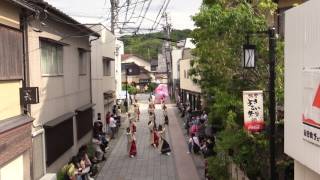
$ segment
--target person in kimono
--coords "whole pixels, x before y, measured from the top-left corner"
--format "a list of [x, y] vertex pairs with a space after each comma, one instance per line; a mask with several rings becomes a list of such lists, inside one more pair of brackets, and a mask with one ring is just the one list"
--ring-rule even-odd
[[165, 125], [169, 125], [168, 113], [167, 112], [167, 108], [164, 104], [163, 108], [163, 112], [164, 122]]
[[171, 149], [169, 144], [166, 140], [165, 138], [167, 137], [165, 137], [166, 135], [164, 126], [163, 128], [162, 125], [159, 125], [158, 130], [158, 134], [160, 138], [160, 142], [159, 146], [161, 154], [165, 154], [170, 155]]
[[154, 142], [154, 134], [153, 129], [154, 131], [154, 124], [152, 120], [149, 120], [148, 124], [148, 128], [150, 133], [150, 139], [149, 137], [151, 146], [156, 147], [155, 143]]
[[128, 126], [127, 130], [127, 134], [126, 132], [127, 138], [127, 148], [129, 156], [130, 157], [132, 158], [136, 156], [137, 154], [136, 139], [134, 133], [133, 134]]
[[159, 147], [160, 140], [158, 132], [156, 126], [153, 126], [153, 135], [154, 147], [157, 148]]
[[130, 120], [129, 121], [129, 127], [132, 134], [135, 134], [137, 130], [137, 127], [134, 121]]

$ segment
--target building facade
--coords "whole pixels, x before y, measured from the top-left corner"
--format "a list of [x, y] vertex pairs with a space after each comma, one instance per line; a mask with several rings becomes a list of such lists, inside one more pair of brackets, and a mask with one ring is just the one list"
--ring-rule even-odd
[[122, 41], [118, 40], [116, 40], [116, 53], [115, 66], [115, 70], [116, 88], [116, 98], [119, 99], [121, 98], [122, 86], [122, 79], [121, 62], [121, 58], [124, 53], [124, 45]]
[[26, 42], [25, 40], [26, 36], [26, 17], [34, 13], [35, 9], [21, 1], [9, 1], [0, 0], [0, 83], [0, 97], [1, 101], [0, 106], [0, 179], [31, 180], [32, 178], [32, 174], [30, 170], [30, 166], [32, 159], [32, 151], [31, 128], [32, 118], [26, 114], [28, 113], [26, 102], [22, 98], [25, 96], [20, 95], [20, 89], [25, 89], [27, 85], [27, 73], [25, 68], [26, 60], [24, 55], [26, 52], [25, 48]]
[[177, 99], [177, 95], [178, 96], [180, 91], [179, 89], [180, 85], [179, 74], [179, 62], [182, 58], [183, 48], [173, 48], [172, 53], [172, 79], [171, 81], [175, 99]]
[[319, 144], [320, 130], [320, 91], [319, 87], [320, 81], [320, 62], [318, 59], [319, 55], [320, 37], [319, 31], [320, 23], [319, 21], [320, 15], [319, 9], [320, 5], [320, 1], [316, 0], [311, 0], [289, 10], [285, 14], [285, 89], [285, 99], [284, 146], [285, 153], [294, 159], [294, 179], [305, 180], [316, 180], [320, 179], [320, 168], [319, 159], [320, 149]]
[[105, 124], [104, 117], [108, 112], [112, 112], [112, 106], [114, 105], [116, 96], [116, 68], [117, 60], [115, 56], [116, 54], [116, 37], [108, 30], [102, 25], [97, 25], [94, 29], [98, 31], [100, 29], [104, 29], [100, 33], [101, 37], [95, 41], [93, 36], [92, 47], [91, 45], [92, 51], [91, 50], [92, 86], [92, 100], [95, 105], [94, 107], [95, 115], [95, 119], [99, 118], [103, 120], [104, 126]]
[[190, 63], [194, 57], [191, 54], [191, 48], [184, 48], [182, 58], [179, 62], [179, 72], [180, 80], [179, 78], [180, 84], [180, 97], [182, 102], [186, 104], [190, 104], [192, 110], [200, 110], [201, 108], [201, 89], [198, 85], [193, 82], [192, 78], [189, 73], [190, 69], [192, 68]]
[[82, 25], [46, 2], [40, 0], [32, 2], [33, 6], [38, 9], [39, 15], [44, 18], [29, 17], [28, 25], [28, 44], [29, 72], [30, 86], [39, 87], [39, 95], [40, 103], [30, 107], [32, 117], [35, 118], [32, 125], [33, 159], [33, 179], [39, 179], [47, 173], [55, 173], [76, 154], [80, 146], [91, 141], [93, 118], [94, 113], [92, 108], [94, 104], [92, 103], [91, 90], [90, 46], [89, 35], [100, 37], [99, 35], [87, 27]]

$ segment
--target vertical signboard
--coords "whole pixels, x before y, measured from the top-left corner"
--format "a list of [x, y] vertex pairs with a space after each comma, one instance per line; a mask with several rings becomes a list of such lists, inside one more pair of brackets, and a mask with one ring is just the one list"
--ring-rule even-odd
[[303, 92], [303, 103], [304, 111], [302, 115], [303, 131], [303, 139], [314, 144], [320, 145], [320, 70], [315, 68], [315, 69], [310, 68], [308, 69], [304, 69], [303, 74], [303, 81], [304, 85]]
[[261, 131], [264, 127], [263, 105], [263, 91], [243, 91], [243, 95], [244, 115], [244, 123], [245, 129], [246, 129], [251, 132], [257, 132]]

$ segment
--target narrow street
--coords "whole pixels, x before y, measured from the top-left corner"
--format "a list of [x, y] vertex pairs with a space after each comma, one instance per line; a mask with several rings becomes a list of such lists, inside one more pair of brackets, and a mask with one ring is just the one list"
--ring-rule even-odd
[[[184, 139], [182, 131], [173, 110], [173, 106], [169, 105], [169, 118], [171, 119], [170, 124], [169, 131], [167, 131], [167, 139], [172, 149], [172, 152], [170, 156], [165, 155], [161, 155], [158, 149], [155, 149], [149, 145], [149, 131], [147, 127], [148, 116], [147, 111], [147, 107], [148, 103], [147, 100], [149, 96], [144, 94], [137, 96], [140, 106], [141, 115], [140, 122], [137, 122], [137, 139], [138, 155], [134, 158], [129, 157], [126, 151], [126, 145], [127, 139], [124, 133], [118, 135], [120, 139], [112, 151], [104, 166], [98, 176], [96, 180], [102, 180], [106, 179], [111, 180], [174, 180], [178, 179], [185, 180], [195, 180], [199, 179], [195, 166], [191, 157], [187, 152], [187, 145]], [[156, 120], [158, 124], [163, 124], [162, 111], [161, 113], [160, 105], [156, 105]], [[124, 122], [124, 126], [128, 126], [128, 122]]]

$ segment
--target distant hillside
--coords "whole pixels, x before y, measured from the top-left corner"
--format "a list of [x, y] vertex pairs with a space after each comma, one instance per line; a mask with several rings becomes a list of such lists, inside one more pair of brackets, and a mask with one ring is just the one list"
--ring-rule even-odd
[[[156, 38], [163, 37], [164, 37], [163, 33], [159, 32], [157, 33], [144, 34], [138, 35], [128, 36], [124, 36], [120, 39], [124, 42], [125, 49], [125, 53], [135, 54], [140, 56], [146, 59], [146, 60], [155, 59], [157, 58], [157, 54], [161, 51], [161, 48], [163, 40]], [[173, 30], [171, 34], [171, 38], [174, 40], [179, 41], [184, 39], [188, 37], [190, 37], [191, 30], [187, 29], [185, 30]]]

